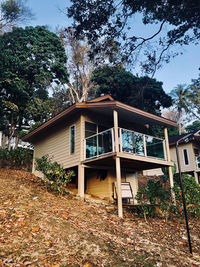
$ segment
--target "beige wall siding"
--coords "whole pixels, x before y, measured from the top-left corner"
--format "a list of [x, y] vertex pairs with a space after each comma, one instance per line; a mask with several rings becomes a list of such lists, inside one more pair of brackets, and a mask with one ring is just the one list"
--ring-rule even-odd
[[[200, 170], [200, 168], [198, 168], [196, 160], [196, 157], [194, 153], [194, 163], [196, 171], [199, 172]], [[193, 146], [193, 149], [197, 149], [199, 152], [200, 154], [200, 146], [197, 146], [195, 143]]]
[[[179, 148], [179, 153], [181, 165], [181, 171], [184, 172], [192, 172], [196, 170], [196, 159], [194, 153], [194, 147], [192, 143], [187, 143], [189, 144], [179, 145], [178, 150]], [[151, 170], [143, 171], [143, 174], [148, 176], [159, 175], [163, 175], [162, 170], [160, 169], [153, 169]], [[170, 153], [171, 159], [176, 165], [177, 167], [177, 161], [176, 148], [174, 147], [170, 147]], [[183, 149], [187, 149], [189, 164], [187, 165], [185, 165], [184, 157], [183, 153]], [[178, 166], [176, 170], [178, 173]]]
[[87, 176], [87, 184], [86, 193], [99, 197], [99, 198], [111, 200], [112, 198], [112, 184], [111, 177], [113, 176], [112, 172], [108, 172], [106, 177], [104, 180], [100, 180], [100, 179], [98, 176], [98, 171], [94, 170], [89, 174]]
[[[80, 118], [78, 118], [73, 120], [69, 123], [66, 122], [66, 126], [62, 121], [63, 125], [62, 129], [59, 129], [55, 127], [55, 132], [51, 133], [38, 142], [34, 144], [34, 157], [36, 158], [40, 158], [45, 155], [48, 154], [51, 158], [52, 156], [52, 161], [56, 161], [60, 164], [65, 168], [67, 168], [75, 166], [79, 164], [80, 162], [80, 158], [81, 152], [80, 154], [81, 147], [80, 142], [81, 138], [80, 129], [81, 125], [80, 122]], [[75, 124], [75, 151], [74, 153], [70, 155], [70, 127]], [[33, 166], [33, 171], [36, 175], [35, 169]]]
[[143, 171], [143, 175], [148, 176], [158, 176], [163, 175], [162, 169], [160, 168], [156, 168], [158, 169], [152, 169]]
[[[117, 182], [116, 181], [116, 178], [115, 171], [109, 170], [105, 179], [104, 180], [100, 180], [97, 170], [93, 170], [88, 174], [86, 179], [87, 179], [86, 193], [89, 194], [96, 196], [100, 198], [105, 199], [112, 201], [113, 199], [113, 183]], [[133, 192], [134, 196], [135, 195], [137, 194], [138, 186], [138, 182], [137, 173], [127, 173], [123, 171], [122, 172], [122, 176], [121, 178], [122, 182], [130, 182]]]
[[[181, 171], [183, 172], [187, 172], [194, 171], [196, 169], [195, 160], [194, 154], [193, 145], [192, 143], [187, 143], [189, 144], [179, 145], [178, 150], [179, 148], [179, 154], [181, 166]], [[171, 160], [175, 162], [177, 166], [177, 164], [176, 149], [175, 147], [171, 147], [170, 150]], [[187, 165], [185, 165], [184, 157], [183, 153], [183, 149], [187, 149], [189, 164]], [[178, 167], [177, 167], [177, 171], [178, 171]]]

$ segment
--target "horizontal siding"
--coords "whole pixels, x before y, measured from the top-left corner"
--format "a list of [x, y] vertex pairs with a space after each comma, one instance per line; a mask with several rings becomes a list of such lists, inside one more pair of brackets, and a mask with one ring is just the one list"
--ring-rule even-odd
[[[179, 145], [178, 150], [179, 148], [179, 154], [181, 166], [181, 171], [184, 172], [190, 172], [195, 170], [196, 169], [195, 160], [193, 149], [193, 147], [192, 143], [187, 143], [189, 144]], [[176, 149], [175, 147], [171, 147], [170, 150], [171, 160], [175, 162], [177, 167], [177, 162]], [[185, 165], [183, 153], [183, 149], [187, 149], [188, 154], [189, 164], [187, 165]], [[178, 171], [178, 166], [177, 168], [177, 173]]]
[[[52, 159], [52, 161], [56, 161], [60, 164], [65, 168], [67, 168], [78, 165], [80, 162], [80, 148], [81, 150], [80, 141], [80, 118], [79, 118], [67, 124], [61, 129], [56, 129], [55, 127], [55, 131], [44, 138], [35, 144], [34, 145], [34, 157], [36, 158], [40, 158], [45, 155], [48, 154]], [[75, 124], [75, 151], [71, 156], [70, 153], [70, 127]], [[34, 172], [34, 167], [33, 170]]]
[[[113, 190], [112, 183], [117, 181], [116, 180], [115, 171], [108, 171], [106, 178], [104, 180], [100, 180], [98, 177], [98, 172], [94, 170], [94, 171], [87, 175], [87, 184], [86, 193], [89, 194], [96, 196], [103, 199], [113, 200], [112, 196], [113, 194]], [[126, 180], [124, 174], [122, 174], [122, 179], [121, 177], [122, 182], [125, 182]]]
[[152, 169], [143, 171], [143, 175], [148, 176], [155, 176], [153, 175], [158, 176], [163, 175], [162, 169], [160, 168], [156, 168], [158, 169]]

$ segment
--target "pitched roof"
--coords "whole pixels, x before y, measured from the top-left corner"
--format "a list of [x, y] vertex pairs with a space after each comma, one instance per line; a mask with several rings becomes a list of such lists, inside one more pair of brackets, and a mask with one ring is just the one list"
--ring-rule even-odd
[[80, 103], [76, 103], [50, 119], [23, 137], [23, 141], [32, 142], [36, 136], [54, 126], [63, 120], [67, 118], [72, 115], [78, 114], [81, 110], [90, 110], [101, 113], [106, 116], [109, 115], [105, 112], [111, 111], [110, 112], [114, 109], [118, 110], [120, 114], [122, 114], [124, 118], [128, 120], [128, 121], [132, 120], [147, 123], [151, 124], [151, 123], [168, 126], [177, 126], [177, 124], [173, 121], [144, 111], [122, 103], [113, 99], [110, 95], [105, 95], [86, 102]]
[[92, 99], [86, 102], [92, 103], [90, 102], [96, 102], [109, 101], [113, 101], [114, 99], [108, 94], [104, 95], [103, 95], [99, 97]]
[[[197, 130], [190, 133], [187, 133], [183, 134], [170, 137], [169, 138], [169, 145], [171, 146], [176, 145], [177, 141], [178, 141], [185, 137], [187, 139], [180, 142], [181, 143], [183, 143], [187, 141], [187, 143], [193, 141], [200, 141], [200, 130]], [[186, 137], [187, 135], [187, 138]]]

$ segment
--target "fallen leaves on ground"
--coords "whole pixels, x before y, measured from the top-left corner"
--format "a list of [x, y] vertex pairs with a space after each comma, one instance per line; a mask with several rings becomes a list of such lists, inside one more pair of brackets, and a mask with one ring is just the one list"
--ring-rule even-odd
[[195, 219], [190, 219], [191, 236], [194, 254], [190, 256], [188, 249], [186, 233], [183, 219], [174, 219], [170, 220], [166, 223], [163, 219], [155, 218], [148, 219], [148, 223], [145, 223], [144, 219], [129, 211], [125, 211], [123, 220], [117, 217], [117, 209], [107, 209], [105, 205], [95, 203], [91, 201], [84, 201], [77, 197], [72, 195], [68, 195], [64, 197], [58, 196], [46, 191], [45, 187], [40, 182], [37, 177], [27, 172], [1, 169], [0, 172], [0, 266], [40, 266], [53, 267], [70, 266], [74, 267], [78, 266], [89, 267], [112, 266], [118, 267], [129, 266], [200, 266], [200, 241], [199, 220]]

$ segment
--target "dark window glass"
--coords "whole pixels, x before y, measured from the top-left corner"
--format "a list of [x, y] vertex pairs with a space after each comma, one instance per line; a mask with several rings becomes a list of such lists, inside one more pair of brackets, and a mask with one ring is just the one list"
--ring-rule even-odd
[[71, 126], [70, 131], [70, 154], [73, 154], [75, 150], [75, 126]]
[[99, 133], [104, 131], [110, 128], [108, 128], [108, 127], [100, 125], [98, 125], [98, 131]]
[[194, 152], [195, 156], [199, 156], [199, 150], [195, 148], [194, 147]]
[[189, 161], [188, 156], [187, 149], [184, 149], [183, 151], [184, 157], [184, 159], [185, 165], [189, 165]]
[[85, 138], [89, 137], [97, 133], [97, 125], [95, 123], [85, 122]]

